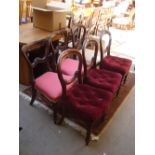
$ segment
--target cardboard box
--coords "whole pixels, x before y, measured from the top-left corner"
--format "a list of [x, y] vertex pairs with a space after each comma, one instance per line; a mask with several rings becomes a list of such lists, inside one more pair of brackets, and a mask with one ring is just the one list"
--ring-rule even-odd
[[53, 1], [51, 0], [32, 0], [33, 16], [33, 26], [35, 27], [49, 31], [53, 31], [61, 29], [66, 27], [66, 16], [67, 12], [66, 3]]
[[33, 26], [35, 27], [49, 31], [53, 31], [61, 29], [66, 27], [66, 12], [63, 10], [55, 10], [55, 11], [44, 9], [37, 8], [33, 8]]

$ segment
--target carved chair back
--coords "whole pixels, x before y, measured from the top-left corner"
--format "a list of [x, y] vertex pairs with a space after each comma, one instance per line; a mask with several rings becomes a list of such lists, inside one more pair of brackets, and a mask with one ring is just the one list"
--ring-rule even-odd
[[51, 65], [50, 62], [50, 61], [54, 55], [53, 54], [51, 51], [49, 52], [50, 43], [50, 39], [49, 38], [45, 38], [38, 41], [33, 42], [23, 46], [22, 49], [22, 51], [27, 62], [29, 67], [29, 69], [31, 76], [31, 82], [33, 83], [35, 79], [36, 78], [41, 75], [47, 71], [51, 70], [53, 69], [49, 66], [52, 66], [54, 67], [54, 65]]
[[[98, 44], [96, 40], [90, 39], [86, 39], [84, 42], [82, 49], [83, 64], [84, 66], [84, 80], [87, 76], [87, 71], [89, 67], [89, 69], [96, 68], [96, 61], [98, 53]], [[90, 61], [88, 65], [88, 59], [87, 61], [86, 55], [87, 49], [88, 51], [87, 55], [88, 53], [88, 55], [90, 54], [94, 55], [90, 58], [92, 59]], [[90, 53], [91, 52], [93, 53]]]
[[[63, 97], [67, 96], [66, 95], [66, 87], [67, 85], [72, 83], [76, 81], [78, 81], [78, 83], [82, 83], [81, 71], [82, 67], [82, 56], [78, 50], [76, 49], [68, 49], [64, 51], [63, 50], [63, 54], [62, 52], [58, 59], [58, 71], [57, 69], [59, 78], [60, 79], [63, 90]], [[75, 55], [76, 57], [79, 61], [77, 69], [71, 79], [67, 81], [68, 80], [64, 79], [62, 74], [61, 69], [62, 64], [65, 59], [74, 57]]]
[[[112, 41], [112, 37], [110, 31], [106, 30], [102, 30], [100, 33], [99, 38], [100, 48], [101, 58], [101, 62], [105, 54], [110, 55], [110, 50]], [[104, 36], [108, 36], [108, 41], [106, 37], [106, 40], [103, 45], [103, 38]]]
[[68, 33], [69, 29], [61, 29], [63, 30], [59, 30], [53, 33], [51, 33], [53, 34], [49, 36], [51, 40], [50, 46], [50, 50], [54, 51], [55, 59], [56, 60], [54, 60], [56, 65], [57, 61], [57, 60], [62, 51], [66, 50], [68, 47]]
[[85, 26], [84, 26], [80, 24], [72, 26], [71, 31], [71, 36], [72, 40], [73, 48], [80, 49], [81, 49], [86, 36], [86, 30]]

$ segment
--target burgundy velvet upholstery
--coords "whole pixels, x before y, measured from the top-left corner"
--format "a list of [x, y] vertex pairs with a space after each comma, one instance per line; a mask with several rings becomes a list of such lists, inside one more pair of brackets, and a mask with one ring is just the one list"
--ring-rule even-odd
[[118, 73], [109, 71], [104, 69], [92, 69], [88, 72], [87, 77], [86, 83], [92, 86], [99, 88], [105, 89], [113, 93], [115, 93], [118, 89], [120, 85], [122, 77], [122, 75]]
[[[79, 61], [78, 60], [70, 59], [72, 58], [68, 58], [66, 59], [62, 62], [61, 69], [61, 70], [63, 74], [73, 76], [75, 72], [76, 71], [77, 71]], [[82, 75], [84, 72], [84, 70], [82, 66]]]
[[[62, 87], [60, 81], [58, 77], [58, 74], [53, 72], [46, 72], [35, 80], [35, 88], [40, 91], [47, 97], [52, 100], [57, 100], [62, 94]], [[72, 77], [65, 75], [63, 75], [64, 79], [68, 79], [68, 80]], [[68, 85], [67, 88], [69, 89], [71, 86], [72, 85]]]
[[82, 120], [86, 123], [90, 124], [97, 120], [106, 113], [109, 106], [112, 101], [113, 94], [111, 92], [103, 90], [104, 89], [95, 88], [86, 84], [80, 85], [82, 84], [76, 84], [78, 85], [74, 85], [67, 93], [67, 96], [65, 102], [64, 101], [65, 107], [65, 111], [74, 118], [77, 119]]
[[109, 70], [117, 72], [121, 74], [122, 74], [123, 77], [125, 75], [128, 74], [130, 68], [132, 63], [132, 61], [128, 59], [124, 58], [122, 58], [114, 56], [105, 56], [107, 57], [103, 58], [102, 63], [102, 67]]

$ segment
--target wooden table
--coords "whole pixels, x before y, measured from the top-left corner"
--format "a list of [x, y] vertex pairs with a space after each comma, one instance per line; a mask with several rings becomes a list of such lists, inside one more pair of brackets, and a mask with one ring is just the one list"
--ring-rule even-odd
[[[19, 82], [25, 85], [29, 85], [30, 83], [30, 77], [28, 65], [23, 54], [21, 50], [21, 47], [25, 44], [27, 44], [34, 41], [42, 39], [47, 37], [51, 34], [53, 33], [51, 32], [50, 32], [36, 28], [33, 27], [33, 23], [29, 23], [27, 24], [23, 24], [19, 26]], [[57, 39], [56, 37], [55, 41]]]
[[52, 33], [53, 32], [49, 32], [38, 28], [33, 27], [33, 23], [26, 23], [28, 24], [23, 24], [19, 26], [19, 42], [22, 44], [26, 44], [37, 40], [42, 39], [46, 37]]

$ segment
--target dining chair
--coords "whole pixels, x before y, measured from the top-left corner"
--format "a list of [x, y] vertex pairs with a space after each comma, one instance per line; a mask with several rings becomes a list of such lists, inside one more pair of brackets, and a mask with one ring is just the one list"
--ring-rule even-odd
[[[82, 84], [81, 74], [82, 64], [82, 56], [77, 49], [68, 49], [63, 52], [60, 56], [58, 60], [58, 74], [64, 90], [64, 98], [62, 103], [61, 106], [63, 113], [64, 117], [67, 117], [72, 120], [79, 123], [86, 129], [86, 136], [85, 141], [87, 146], [88, 145], [91, 139], [91, 134], [93, 129], [97, 127], [100, 123], [100, 122], [104, 120], [106, 115], [108, 111], [108, 109], [112, 101], [113, 95], [111, 92], [98, 88], [96, 88], [86, 84]], [[77, 58], [78, 56], [79, 62], [78, 67], [75, 73], [73, 78], [69, 81], [65, 80], [64, 79], [62, 75], [61, 68], [62, 62], [70, 56], [71, 56], [75, 54]], [[66, 90], [67, 85], [70, 84], [75, 81], [76, 80], [77, 80], [77, 84], [76, 82], [73, 87], [67, 91]]]
[[134, 28], [135, 26], [135, 9], [133, 8], [127, 15], [127, 13], [122, 16], [116, 17], [112, 19], [112, 27], [113, 27], [124, 30], [129, 30]]
[[[127, 78], [127, 76], [129, 72], [130, 68], [132, 64], [132, 60], [125, 58], [116, 56], [112, 56], [110, 52], [111, 45], [112, 41], [112, 36], [110, 32], [111, 31], [106, 30], [102, 30], [102, 32], [100, 34], [100, 43], [101, 59], [100, 68], [102, 68], [112, 71], [120, 73], [122, 76], [122, 82], [125, 83]], [[106, 35], [108, 36], [108, 42], [107, 44], [103, 44], [103, 36]]]
[[[70, 34], [70, 29], [65, 29], [63, 30], [59, 30], [53, 33], [52, 32], [52, 37], [54, 38], [56, 38], [56, 45], [54, 45], [55, 60], [54, 61], [56, 65], [56, 69], [57, 67], [57, 61], [60, 54], [67, 49], [71, 48], [72, 47], [68, 47], [68, 35], [70, 35], [69, 32]], [[65, 75], [70, 76], [74, 76], [74, 73], [77, 68], [79, 62], [76, 58], [76, 57], [73, 56], [71, 59], [71, 57], [64, 60], [62, 64], [62, 73]], [[51, 44], [53, 47], [53, 42], [51, 38]], [[83, 68], [82, 71], [84, 71]], [[54, 37], [53, 36], [54, 34]]]
[[54, 32], [53, 31], [51, 35], [48, 36], [51, 38], [51, 50], [54, 50], [55, 58], [55, 63], [57, 63], [58, 58], [61, 53], [62, 52], [68, 48], [68, 34], [69, 32], [67, 31], [71, 31], [67, 28], [65, 29], [61, 29]]
[[[53, 109], [54, 121], [57, 125], [58, 124], [62, 121], [62, 118], [57, 117], [57, 108], [58, 108], [61, 101], [63, 95], [63, 91], [61, 83], [58, 76], [57, 72], [54, 72], [52, 68], [51, 67], [50, 60], [54, 60], [53, 59], [54, 54], [52, 50], [49, 50], [51, 42], [50, 38], [46, 38], [28, 44], [23, 46], [22, 49], [22, 51], [27, 62], [29, 67], [29, 71], [31, 75], [31, 80], [32, 96], [31, 100], [30, 105], [34, 105], [33, 104], [37, 96], [37, 95], [41, 94], [40, 95], [47, 104], [48, 102], [48, 106]], [[72, 78], [66, 75], [63, 75], [65, 79], [69, 79]], [[68, 89], [72, 86], [68, 85], [67, 89]], [[38, 73], [39, 71], [39, 74], [35, 74]], [[37, 52], [37, 56], [36, 54]], [[41, 67], [42, 65], [42, 69]]]
[[[68, 42], [67, 48], [71, 48], [70, 49], [74, 48], [79, 50], [82, 49], [83, 43], [85, 39], [86, 35], [86, 29], [83, 25], [79, 24], [81, 25], [75, 25], [72, 27], [71, 28], [69, 32], [68, 31], [67, 39], [66, 39]], [[66, 75], [73, 76], [74, 76], [74, 73], [77, 68], [79, 62], [74, 55], [72, 58], [65, 59], [62, 64], [62, 73]], [[82, 75], [84, 71], [83, 67], [82, 66]]]
[[68, 47], [71, 48], [82, 49], [82, 46], [86, 36], [86, 27], [84, 25], [80, 24], [74, 24], [70, 29], [70, 33], [68, 35], [68, 43], [69, 41]]
[[[85, 39], [84, 45], [82, 49], [82, 53], [84, 68], [84, 83], [85, 83], [94, 87], [104, 89], [111, 92], [112, 93], [118, 95], [119, 93], [120, 88], [121, 84], [122, 75], [119, 73], [113, 72], [105, 69], [101, 69], [97, 68], [97, 63], [96, 63], [98, 52], [98, 45], [97, 41], [91, 39], [87, 39], [86, 41]], [[86, 50], [88, 46], [91, 46], [92, 50], [90, 51], [94, 54], [89, 64], [86, 62], [88, 62], [86, 56]]]

